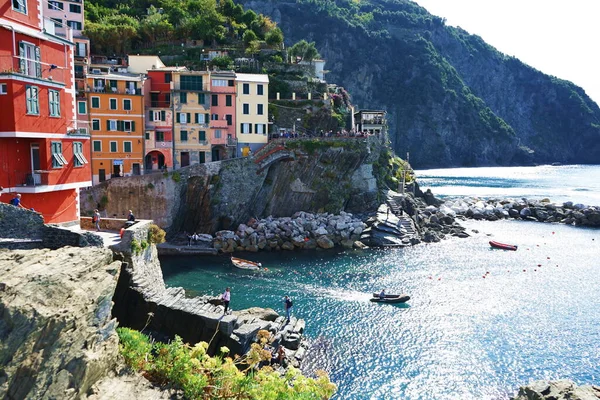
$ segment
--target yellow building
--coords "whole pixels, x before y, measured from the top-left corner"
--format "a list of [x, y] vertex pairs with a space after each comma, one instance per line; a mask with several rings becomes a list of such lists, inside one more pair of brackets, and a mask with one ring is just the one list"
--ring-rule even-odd
[[175, 169], [199, 163], [210, 161], [211, 149], [210, 138], [212, 134], [210, 130], [210, 90], [209, 71], [172, 71], [172, 86], [171, 99], [173, 106], [173, 126], [174, 144], [173, 165]]
[[145, 77], [138, 74], [107, 72], [100, 72], [96, 70], [86, 76], [86, 93], [92, 143], [92, 181], [94, 185], [111, 178], [143, 174], [144, 138], [144, 93], [146, 89], [147, 81]]
[[238, 155], [246, 156], [250, 150], [255, 151], [268, 142], [268, 129], [269, 125], [268, 110], [268, 75], [264, 74], [250, 74], [236, 73], [236, 130], [238, 142]]

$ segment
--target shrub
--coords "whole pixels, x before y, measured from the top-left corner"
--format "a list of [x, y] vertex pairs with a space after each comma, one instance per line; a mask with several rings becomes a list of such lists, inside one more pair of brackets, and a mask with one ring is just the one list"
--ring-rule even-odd
[[105, 209], [108, 204], [109, 201], [107, 196], [105, 195], [101, 197], [100, 203], [100, 207], [101, 209]]
[[172, 179], [177, 183], [179, 183], [181, 180], [181, 174], [178, 172], [176, 171], [172, 173]]
[[140, 332], [127, 328], [117, 328], [117, 332], [120, 340], [119, 349], [125, 360], [126, 364], [135, 370], [144, 370], [152, 360], [151, 349], [152, 351], [152, 345], [148, 337]]
[[140, 253], [142, 249], [140, 242], [139, 242], [135, 239], [133, 239], [131, 243], [131, 252], [136, 255], [140, 254]]
[[151, 183], [148, 183], [147, 186], [148, 189], [154, 189], [155, 186]]
[[165, 242], [166, 232], [158, 226], [156, 224], [152, 224], [149, 226], [148, 233], [148, 241], [153, 244], [158, 244], [163, 243]]
[[147, 248], [148, 248], [149, 244], [148, 241], [144, 240], [142, 240], [140, 244], [141, 245], [141, 249], [144, 250]]

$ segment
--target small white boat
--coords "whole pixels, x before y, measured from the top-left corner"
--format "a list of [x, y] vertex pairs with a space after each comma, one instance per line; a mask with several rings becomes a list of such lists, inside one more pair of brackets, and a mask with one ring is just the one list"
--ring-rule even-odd
[[250, 270], [259, 270], [262, 265], [261, 263], [258, 263], [243, 259], [235, 257], [231, 257], [232, 264], [236, 267], [241, 269]]

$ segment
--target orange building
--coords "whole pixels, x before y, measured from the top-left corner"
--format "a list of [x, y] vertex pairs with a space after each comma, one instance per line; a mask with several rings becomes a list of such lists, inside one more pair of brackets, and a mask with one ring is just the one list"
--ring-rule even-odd
[[68, 224], [79, 222], [79, 189], [90, 185], [90, 138], [78, 131], [75, 115], [73, 37], [70, 27], [57, 32], [55, 21], [41, 16], [42, 0], [0, 0], [0, 110], [0, 171], [1, 201], [7, 202], [17, 194], [21, 194], [21, 204], [42, 214], [46, 223]]
[[86, 81], [87, 107], [90, 122], [92, 143], [92, 182], [96, 184], [111, 178], [143, 174], [144, 144], [144, 94], [149, 83], [144, 75], [119, 72], [101, 72], [96, 69], [92, 69], [92, 73], [87, 75]]

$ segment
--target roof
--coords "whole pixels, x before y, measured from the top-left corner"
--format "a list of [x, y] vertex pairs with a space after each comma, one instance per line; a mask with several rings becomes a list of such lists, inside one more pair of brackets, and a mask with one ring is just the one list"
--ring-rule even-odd
[[159, 71], [165, 71], [167, 72], [172, 71], [170, 72], [179, 71], [186, 71], [188, 70], [187, 67], [183, 66], [166, 66], [164, 67], [149, 69], [148, 72]]
[[139, 74], [123, 73], [116, 73], [112, 73], [92, 74], [87, 74], [86, 78], [105, 79], [115, 80], [132, 81], [142, 81], [146, 79], [146, 77]]
[[356, 112], [355, 113], [355, 114], [362, 113], [381, 113], [386, 114], [386, 111], [384, 110], [360, 110]]
[[250, 82], [265, 83], [269, 83], [269, 80], [268, 75], [264, 74], [254, 74], [236, 73], [236, 79], [237, 81]]

